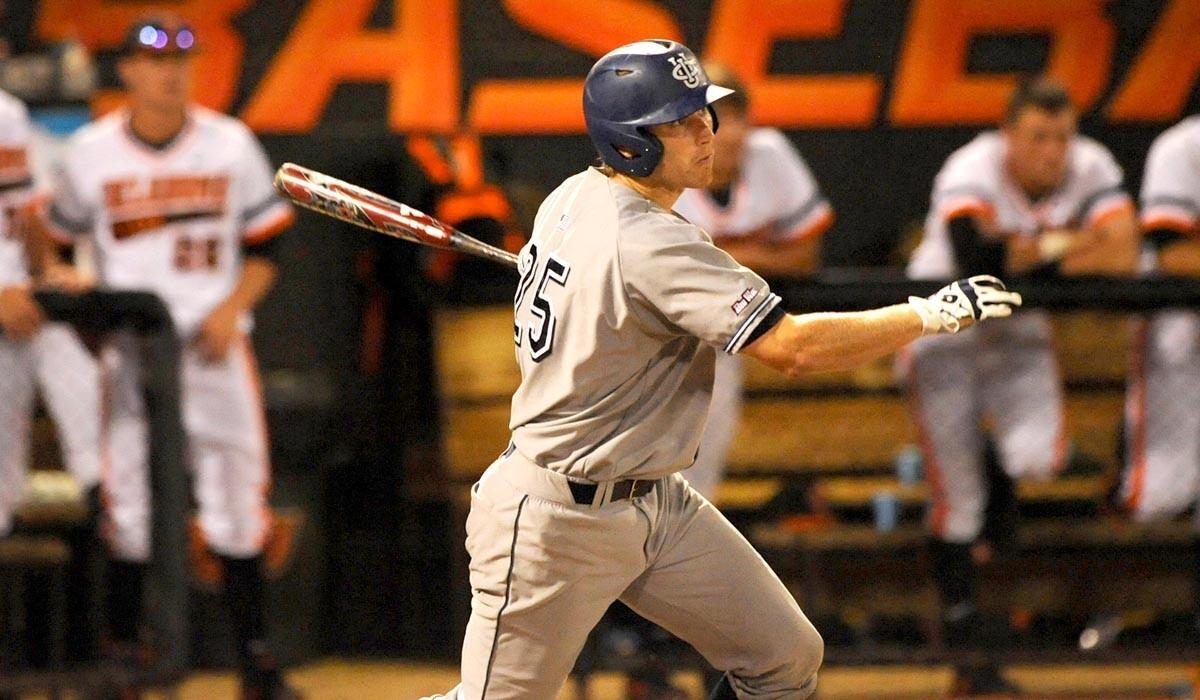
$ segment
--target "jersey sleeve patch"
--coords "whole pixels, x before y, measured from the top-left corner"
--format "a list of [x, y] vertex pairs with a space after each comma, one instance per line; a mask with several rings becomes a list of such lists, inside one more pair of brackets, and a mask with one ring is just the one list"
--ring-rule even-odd
[[736, 329], [724, 349], [726, 353], [733, 354], [741, 350], [748, 338], [752, 336], [758, 325], [766, 319], [775, 308], [779, 306], [782, 300], [777, 294], [769, 293], [753, 309]]

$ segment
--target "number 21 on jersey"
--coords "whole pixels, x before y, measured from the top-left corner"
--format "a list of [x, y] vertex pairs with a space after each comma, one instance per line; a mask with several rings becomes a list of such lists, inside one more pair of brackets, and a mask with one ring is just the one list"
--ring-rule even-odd
[[[514, 300], [514, 341], [518, 349], [526, 345], [532, 361], [539, 362], [552, 353], [557, 320], [553, 304], [546, 294], [550, 283], [565, 287], [570, 271], [570, 266], [553, 255], [547, 256], [539, 281], [534, 285], [538, 267], [538, 249], [536, 244], [530, 244], [519, 262], [520, 278]], [[529, 306], [529, 313], [533, 316], [522, 329], [522, 305], [532, 287], [534, 291]]]

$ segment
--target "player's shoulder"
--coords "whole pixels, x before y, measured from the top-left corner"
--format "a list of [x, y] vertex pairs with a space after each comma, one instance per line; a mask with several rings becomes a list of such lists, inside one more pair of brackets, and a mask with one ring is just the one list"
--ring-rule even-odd
[[972, 140], [953, 151], [947, 158], [937, 176], [936, 187], [940, 189], [968, 186], [983, 188], [989, 188], [999, 183], [1004, 147], [1001, 135], [995, 131], [986, 131], [975, 136]]
[[998, 131], [988, 130], [978, 134], [965, 144], [954, 150], [945, 161], [944, 168], [958, 168], [966, 166], [989, 166], [1001, 163], [1004, 146], [1003, 137]]
[[1150, 152], [1161, 151], [1168, 151], [1177, 149], [1186, 150], [1196, 153], [1200, 153], [1200, 115], [1196, 115], [1187, 118], [1167, 129], [1157, 136], [1152, 143]]
[[704, 241], [711, 242], [710, 237], [699, 227], [673, 211], [669, 211], [637, 193], [614, 183], [618, 202], [617, 238], [620, 246], [653, 247], [670, 246]]
[[115, 140], [127, 138], [123, 133], [128, 116], [127, 110], [118, 109], [101, 116], [82, 126], [72, 133], [66, 142], [65, 153], [77, 153], [99, 148], [105, 148]]
[[1121, 169], [1111, 151], [1102, 143], [1088, 136], [1078, 135], [1073, 140], [1071, 144], [1071, 158], [1072, 166], [1083, 175], [1121, 175]]
[[242, 140], [253, 137], [253, 133], [245, 123], [233, 116], [198, 105], [189, 106], [188, 114], [195, 128], [207, 133], [218, 137]]
[[762, 152], [774, 154], [780, 151], [794, 150], [794, 146], [788, 137], [780, 130], [770, 127], [753, 127], [746, 136], [746, 148], [752, 152]]
[[28, 121], [29, 117], [28, 110], [24, 102], [15, 96], [3, 90], [0, 90], [0, 119], [6, 120], [18, 120], [22, 122]]

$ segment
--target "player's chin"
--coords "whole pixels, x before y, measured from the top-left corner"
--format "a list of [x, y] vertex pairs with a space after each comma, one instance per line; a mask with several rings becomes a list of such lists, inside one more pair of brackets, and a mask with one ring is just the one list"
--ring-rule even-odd
[[707, 188], [713, 179], [713, 158], [711, 155], [707, 157], [697, 161], [689, 172], [689, 181], [685, 186], [689, 188]]

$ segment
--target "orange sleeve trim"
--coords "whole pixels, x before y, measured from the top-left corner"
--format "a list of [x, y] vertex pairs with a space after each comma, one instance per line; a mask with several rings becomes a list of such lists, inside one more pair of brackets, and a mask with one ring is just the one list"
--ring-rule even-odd
[[1200, 229], [1197, 225], [1197, 219], [1160, 213], [1144, 216], [1141, 222], [1141, 228], [1146, 231], [1154, 229], [1168, 229], [1187, 236], [1200, 236]]
[[1088, 228], [1100, 228], [1117, 216], [1124, 215], [1134, 216], [1135, 212], [1133, 204], [1125, 198], [1118, 202], [1108, 206], [1100, 208], [1097, 212], [1092, 215]]
[[818, 238], [824, 235], [837, 218], [832, 207], [827, 206], [810, 222], [803, 222], [783, 237], [785, 242], [795, 242]]
[[243, 235], [244, 242], [251, 245], [260, 244], [280, 234], [294, 223], [295, 217], [294, 211], [289, 205], [264, 223], [251, 229], [246, 229]]
[[963, 215], [969, 215], [985, 219], [990, 219], [993, 214], [993, 208], [985, 202], [976, 200], [957, 204], [948, 210], [945, 214], [943, 218], [947, 221]]

